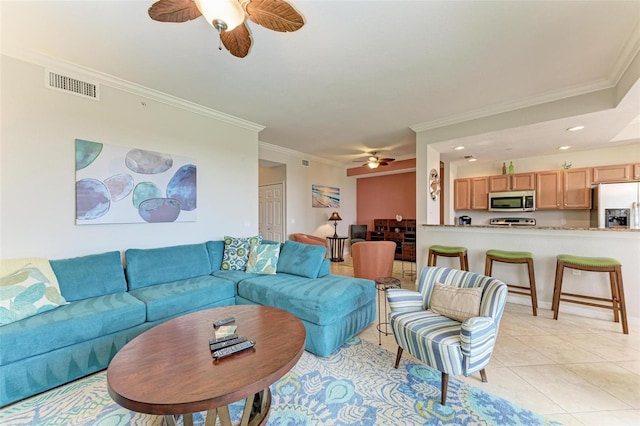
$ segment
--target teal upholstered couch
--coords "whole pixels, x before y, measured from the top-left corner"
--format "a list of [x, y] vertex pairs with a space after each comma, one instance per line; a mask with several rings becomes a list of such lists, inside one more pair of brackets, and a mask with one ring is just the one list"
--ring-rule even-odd
[[205, 243], [150, 249], [129, 249], [124, 252], [126, 270], [121, 261], [122, 255], [117, 251], [68, 259], [49, 261], [68, 304], [0, 327], [0, 407], [106, 368], [117, 351], [136, 336], [155, 325], [181, 315], [199, 310], [236, 304], [261, 304], [285, 309], [301, 319], [306, 329], [306, 350], [321, 356], [328, 355], [375, 320], [375, 287], [372, 281], [329, 274], [330, 265], [321, 248], [288, 241], [282, 246], [275, 275], [263, 275], [221, 269], [224, 247], [224, 241], [210, 241]]

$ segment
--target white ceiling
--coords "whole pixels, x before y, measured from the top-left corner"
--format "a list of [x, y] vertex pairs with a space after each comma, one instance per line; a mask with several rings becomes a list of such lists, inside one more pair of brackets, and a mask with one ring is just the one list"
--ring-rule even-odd
[[[415, 129], [427, 129], [539, 104], [601, 90], [614, 90], [640, 48], [640, 1], [447, 1], [289, 0], [307, 21], [302, 29], [293, 33], [276, 33], [249, 22], [254, 44], [248, 56], [241, 60], [218, 48], [218, 33], [202, 19], [176, 24], [154, 22], [146, 14], [153, 1], [1, 1], [2, 53], [35, 52], [95, 70], [265, 126], [259, 137], [261, 141], [350, 165], [369, 151], [380, 151], [380, 155], [407, 158], [415, 154]], [[614, 143], [640, 143], [640, 88], [638, 82], [619, 106], [599, 112], [584, 108], [585, 113], [543, 118], [543, 124], [532, 120], [504, 129], [445, 140], [435, 145], [446, 161], [473, 154], [481, 162], [555, 153], [559, 145], [568, 144], [579, 150]], [[565, 129], [578, 123], [586, 126], [583, 131], [569, 134]], [[464, 144], [467, 150], [453, 153], [453, 145]]]

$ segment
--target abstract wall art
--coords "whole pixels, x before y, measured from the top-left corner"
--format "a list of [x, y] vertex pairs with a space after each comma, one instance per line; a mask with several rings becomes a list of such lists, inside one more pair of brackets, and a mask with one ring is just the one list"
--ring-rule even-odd
[[75, 139], [76, 169], [76, 224], [141, 223], [182, 222], [191, 222], [196, 220], [197, 194], [197, 169], [195, 160], [152, 151], [114, 146], [96, 142]]
[[336, 187], [332, 187], [328, 186], [312, 184], [312, 207], [331, 208], [340, 208], [340, 189]]

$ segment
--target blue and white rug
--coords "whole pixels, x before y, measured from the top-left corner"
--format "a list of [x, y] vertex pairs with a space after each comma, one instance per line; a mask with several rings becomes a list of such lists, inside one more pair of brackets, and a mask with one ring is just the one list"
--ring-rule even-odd
[[[402, 360], [398, 369], [393, 368], [395, 355], [377, 345], [355, 338], [346, 343], [334, 354], [323, 359], [306, 352], [292, 370], [271, 386], [272, 404], [268, 425], [501, 425], [560, 425], [535, 413], [469, 385], [453, 377], [449, 381], [449, 389], [446, 406], [440, 405], [440, 373], [423, 365]], [[86, 426], [163, 425], [162, 417], [132, 412], [117, 405], [108, 394], [106, 384], [106, 371], [96, 374], [10, 406], [0, 410], [0, 424], [13, 425], [81, 425]], [[242, 402], [230, 406], [232, 420], [239, 421]], [[195, 413], [194, 425], [204, 425], [205, 413]]]

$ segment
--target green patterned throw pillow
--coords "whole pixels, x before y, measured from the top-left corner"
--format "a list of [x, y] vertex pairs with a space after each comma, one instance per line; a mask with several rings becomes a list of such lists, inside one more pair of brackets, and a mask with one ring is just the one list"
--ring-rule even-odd
[[225, 236], [224, 240], [225, 246], [223, 254], [223, 259], [221, 267], [222, 270], [237, 270], [244, 271], [248, 260], [249, 252], [251, 246], [260, 244], [262, 240], [261, 236], [248, 237], [244, 238], [238, 238]]
[[246, 265], [246, 272], [260, 274], [275, 274], [280, 251], [280, 244], [261, 244], [256, 246], [251, 246], [248, 261]]
[[31, 264], [27, 264], [26, 266], [10, 274], [0, 278], [0, 326], [8, 324], [55, 308], [66, 303], [57, 285], [52, 284], [38, 268]]

